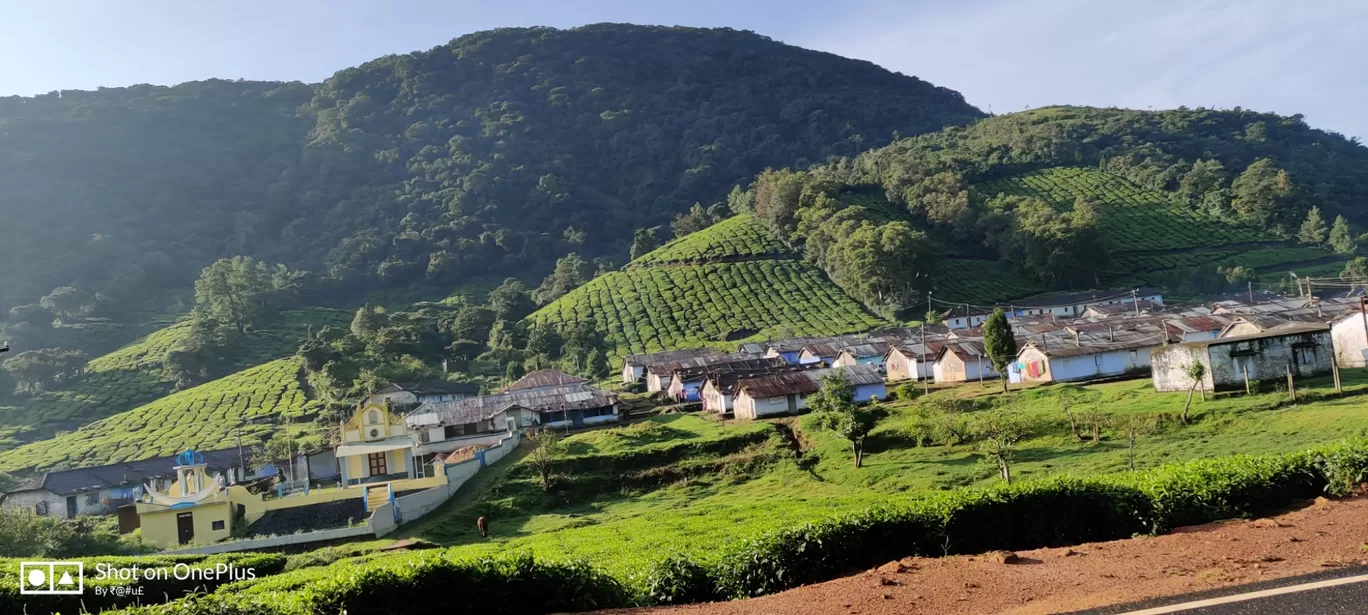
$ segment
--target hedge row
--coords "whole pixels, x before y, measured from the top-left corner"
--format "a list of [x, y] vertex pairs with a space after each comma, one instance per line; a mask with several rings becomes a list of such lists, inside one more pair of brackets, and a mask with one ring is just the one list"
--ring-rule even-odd
[[625, 582], [603, 574], [586, 564], [535, 561], [528, 555], [487, 559], [450, 559], [441, 552], [426, 552], [288, 573], [260, 582], [235, 585], [214, 595], [174, 604], [128, 610], [128, 615], [301, 615], [389, 613], [398, 605], [414, 615], [449, 612], [448, 596], [460, 596], [463, 607], [509, 613], [535, 613], [738, 598], [766, 594], [833, 577], [909, 555], [934, 556], [1002, 549], [1016, 550], [1122, 538], [1226, 518], [1261, 514], [1322, 493], [1343, 494], [1368, 479], [1368, 438], [1297, 453], [1265, 456], [1239, 456], [1189, 462], [1142, 472], [1095, 478], [1060, 478], [993, 488], [930, 495], [894, 506], [883, 506], [750, 539], [702, 558], [679, 554], [664, 557], [636, 580]]
[[[19, 593], [19, 560], [5, 560], [0, 566], [0, 613], [26, 613], [30, 615], [45, 615], [59, 613], [99, 612], [139, 603], [172, 601], [199, 592], [212, 592], [220, 586], [241, 579], [245, 571], [250, 570], [258, 579], [284, 571], [286, 560], [285, 555], [258, 553], [230, 553], [215, 555], [163, 555], [83, 558], [85, 594], [81, 595], [56, 595], [37, 598]], [[138, 570], [159, 569], [167, 572], [150, 579], [145, 577], [134, 580], [97, 579], [97, 564], [104, 564], [117, 569], [129, 569], [136, 565]], [[197, 570], [214, 569], [221, 565], [231, 565], [237, 574], [188, 576], [184, 579], [176, 579], [176, 564], [183, 564]], [[104, 588], [138, 587], [134, 592], [115, 595], [111, 592], [96, 592]]]

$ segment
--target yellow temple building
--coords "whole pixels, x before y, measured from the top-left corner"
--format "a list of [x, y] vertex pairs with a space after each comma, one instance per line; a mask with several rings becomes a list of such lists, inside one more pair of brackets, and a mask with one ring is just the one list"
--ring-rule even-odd
[[409, 432], [404, 419], [392, 411], [387, 399], [381, 402], [369, 397], [359, 403], [352, 417], [342, 428], [342, 442], [334, 452], [340, 467], [342, 485], [349, 486], [415, 478], [416, 466], [412, 457], [417, 441]]

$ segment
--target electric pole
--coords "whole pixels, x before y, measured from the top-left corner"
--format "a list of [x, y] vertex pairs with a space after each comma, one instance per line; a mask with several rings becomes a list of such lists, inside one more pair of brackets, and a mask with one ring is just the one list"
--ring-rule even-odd
[[[920, 377], [923, 370], [923, 366], [929, 351], [926, 344], [925, 320], [926, 316], [924, 316], [921, 323], [921, 351], [916, 369]], [[928, 315], [934, 310], [931, 297], [932, 293], [929, 290], [927, 294], [928, 311]], [[924, 390], [924, 395], [929, 394], [929, 377], [922, 377]], [[1368, 327], [1364, 330], [1368, 331]]]
[[1138, 294], [1137, 296], [1138, 289], [1132, 289], [1132, 296], [1135, 315], [1136, 317], [1140, 317], [1140, 310], [1138, 304]]

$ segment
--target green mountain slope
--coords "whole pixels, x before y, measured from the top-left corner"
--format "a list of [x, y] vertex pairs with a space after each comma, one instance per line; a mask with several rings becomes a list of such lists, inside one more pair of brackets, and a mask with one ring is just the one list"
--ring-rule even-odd
[[606, 273], [529, 315], [528, 320], [563, 328], [576, 322], [592, 320], [606, 341], [611, 359], [627, 354], [725, 343], [733, 347], [738, 340], [803, 335], [829, 335], [870, 329], [883, 323], [829, 281], [817, 268], [791, 256], [748, 216], [737, 216], [680, 239], [634, 261], [625, 270]]
[[[320, 84], [205, 81], [169, 87], [141, 86], [0, 99], [0, 262], [28, 264], [0, 270], [0, 310], [33, 302], [56, 286], [72, 284], [135, 304], [188, 285], [200, 268], [222, 256], [242, 254], [334, 276], [361, 289], [379, 277], [387, 284], [448, 286], [470, 276], [548, 270], [556, 257], [576, 249], [584, 256], [623, 256], [634, 228], [659, 224], [698, 201], [711, 204], [767, 166], [801, 166], [888, 142], [894, 134], [919, 134], [983, 117], [957, 93], [858, 60], [792, 47], [753, 33], [732, 30], [599, 24], [575, 29], [511, 28], [470, 34], [429, 50], [389, 56], [341, 71]], [[563, 241], [567, 225], [587, 233], [579, 242]]]
[[214, 449], [229, 447], [237, 443], [237, 428], [241, 427], [244, 446], [258, 444], [266, 437], [279, 432], [277, 424], [292, 416], [298, 428], [291, 434], [302, 435], [315, 427], [304, 419], [318, 404], [308, 399], [300, 383], [300, 363], [294, 359], [280, 359], [254, 367], [88, 424], [76, 430], [51, 439], [28, 444], [0, 453], [0, 472], [28, 472], [59, 468], [93, 466], [174, 454], [187, 448]]
[[[1368, 192], [1368, 148], [1338, 134], [1312, 129], [1298, 116], [1289, 117], [1239, 110], [1182, 109], [1156, 112], [1072, 107], [1055, 107], [989, 118], [971, 125], [917, 136], [811, 169], [766, 171], [750, 188], [756, 218], [784, 243], [797, 249], [853, 297], [883, 314], [925, 308], [925, 292], [952, 303], [992, 303], [1040, 291], [1148, 283], [1164, 285], [1182, 294], [1203, 294], [1244, 287], [1250, 271], [1228, 269], [1244, 266], [1258, 273], [1333, 267], [1354, 254], [1352, 241], [1368, 218], [1360, 204]], [[1296, 232], [1312, 207], [1344, 229], [1334, 254], [1324, 246], [1297, 244]]]
[[[90, 361], [85, 376], [60, 388], [27, 396], [17, 395], [0, 403], [0, 451], [25, 443], [50, 437], [60, 430], [72, 430], [92, 422], [156, 400], [172, 392], [173, 380], [164, 373], [163, 362], [166, 354], [189, 333], [189, 321], [183, 321], [168, 326], [118, 350]], [[293, 355], [311, 328], [316, 329], [326, 324], [345, 325], [352, 315], [342, 310], [320, 309], [283, 311], [276, 322], [222, 351], [210, 375], [222, 375]]]

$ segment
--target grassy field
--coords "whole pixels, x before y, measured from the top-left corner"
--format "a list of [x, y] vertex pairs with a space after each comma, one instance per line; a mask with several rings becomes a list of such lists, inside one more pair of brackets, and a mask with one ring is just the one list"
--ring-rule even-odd
[[[180, 321], [153, 332], [124, 347], [90, 361], [85, 377], [64, 388], [15, 398], [0, 408], [0, 450], [10, 449], [25, 443], [49, 437], [61, 430], [70, 430], [156, 400], [170, 392], [173, 382], [163, 374], [162, 364], [165, 353], [189, 333], [189, 322]], [[345, 326], [351, 315], [343, 311], [319, 308], [284, 312], [278, 322], [254, 332], [251, 337], [222, 350], [219, 363], [215, 367], [215, 375], [224, 375], [294, 354], [310, 327], [316, 329], [326, 324]]]
[[[853, 468], [847, 443], [815, 427], [810, 417], [799, 418], [795, 425], [805, 448], [802, 456], [774, 455], [769, 463], [743, 473], [720, 471], [698, 475], [638, 491], [605, 491], [587, 499], [583, 494], [541, 498], [531, 475], [514, 471], [464, 512], [430, 523], [420, 535], [471, 555], [526, 549], [538, 556], [586, 558], [617, 577], [630, 578], [649, 562], [667, 553], [688, 553], [705, 559], [722, 546], [754, 535], [884, 503], [904, 502], [923, 493], [997, 483], [996, 469], [982, 462], [974, 445], [917, 445], [928, 419], [920, 403], [898, 402], [886, 405], [889, 414], [871, 436], [864, 468]], [[1016, 450], [1012, 473], [1021, 479], [1123, 472], [1129, 467], [1125, 436], [1112, 427], [1104, 427], [1100, 444], [1081, 442], [1072, 435], [1061, 401], [1071, 398], [1073, 411], [1084, 418], [1094, 411], [1109, 422], [1127, 414], [1168, 415], [1165, 427], [1137, 439], [1136, 458], [1139, 470], [1179, 461], [1242, 453], [1264, 454], [1292, 451], [1368, 432], [1368, 397], [1353, 396], [1275, 408], [1287, 394], [1274, 391], [1251, 396], [1227, 395], [1205, 402], [1194, 400], [1191, 425], [1174, 423], [1186, 396], [1178, 393], [1157, 394], [1145, 380], [1088, 386], [1059, 385], [1013, 392], [1014, 410], [1029, 427], [1030, 435]], [[640, 424], [577, 435], [566, 441], [576, 455], [600, 455], [606, 465], [632, 451], [723, 438], [740, 430], [773, 429], [769, 422], [720, 424], [691, 414], [649, 418], [648, 428]], [[965, 420], [972, 421], [999, 399], [993, 386], [968, 385], [932, 393], [933, 398], [962, 399]], [[1368, 394], [1368, 373], [1344, 372], [1347, 392]], [[472, 521], [477, 514], [488, 515], [491, 538], [481, 540]], [[1300, 385], [1302, 393], [1328, 393], [1328, 382], [1309, 381]], [[782, 446], [776, 432], [766, 446]]]
[[529, 320], [561, 326], [581, 320], [595, 321], [611, 349], [610, 360], [625, 354], [685, 348], [756, 338], [847, 333], [875, 328], [882, 322], [846, 295], [813, 266], [797, 260], [766, 260], [735, 263], [715, 263], [692, 266], [636, 268], [605, 274], [536, 311]]
[[[316, 402], [307, 399], [299, 380], [300, 364], [293, 358], [272, 361], [88, 424], [54, 438], [31, 443], [0, 453], [0, 472], [99, 465], [173, 454], [190, 447], [208, 450], [229, 447], [236, 443], [236, 428], [242, 426], [243, 444], [250, 445], [260, 443], [266, 435], [280, 431], [276, 423], [293, 416], [297, 435], [304, 435], [313, 425], [302, 419], [315, 408]], [[251, 419], [266, 419], [260, 424], [247, 424]]]
[[933, 276], [933, 291], [936, 298], [952, 302], [959, 301], [977, 304], [991, 304], [1041, 293], [1045, 290], [1023, 277], [1009, 266], [999, 261], [964, 259], [946, 259], [937, 263]]
[[703, 230], [671, 241], [633, 261], [632, 266], [639, 266], [678, 263], [696, 263], [782, 256], [793, 256], [792, 252], [750, 215], [738, 215], [722, 221]]

